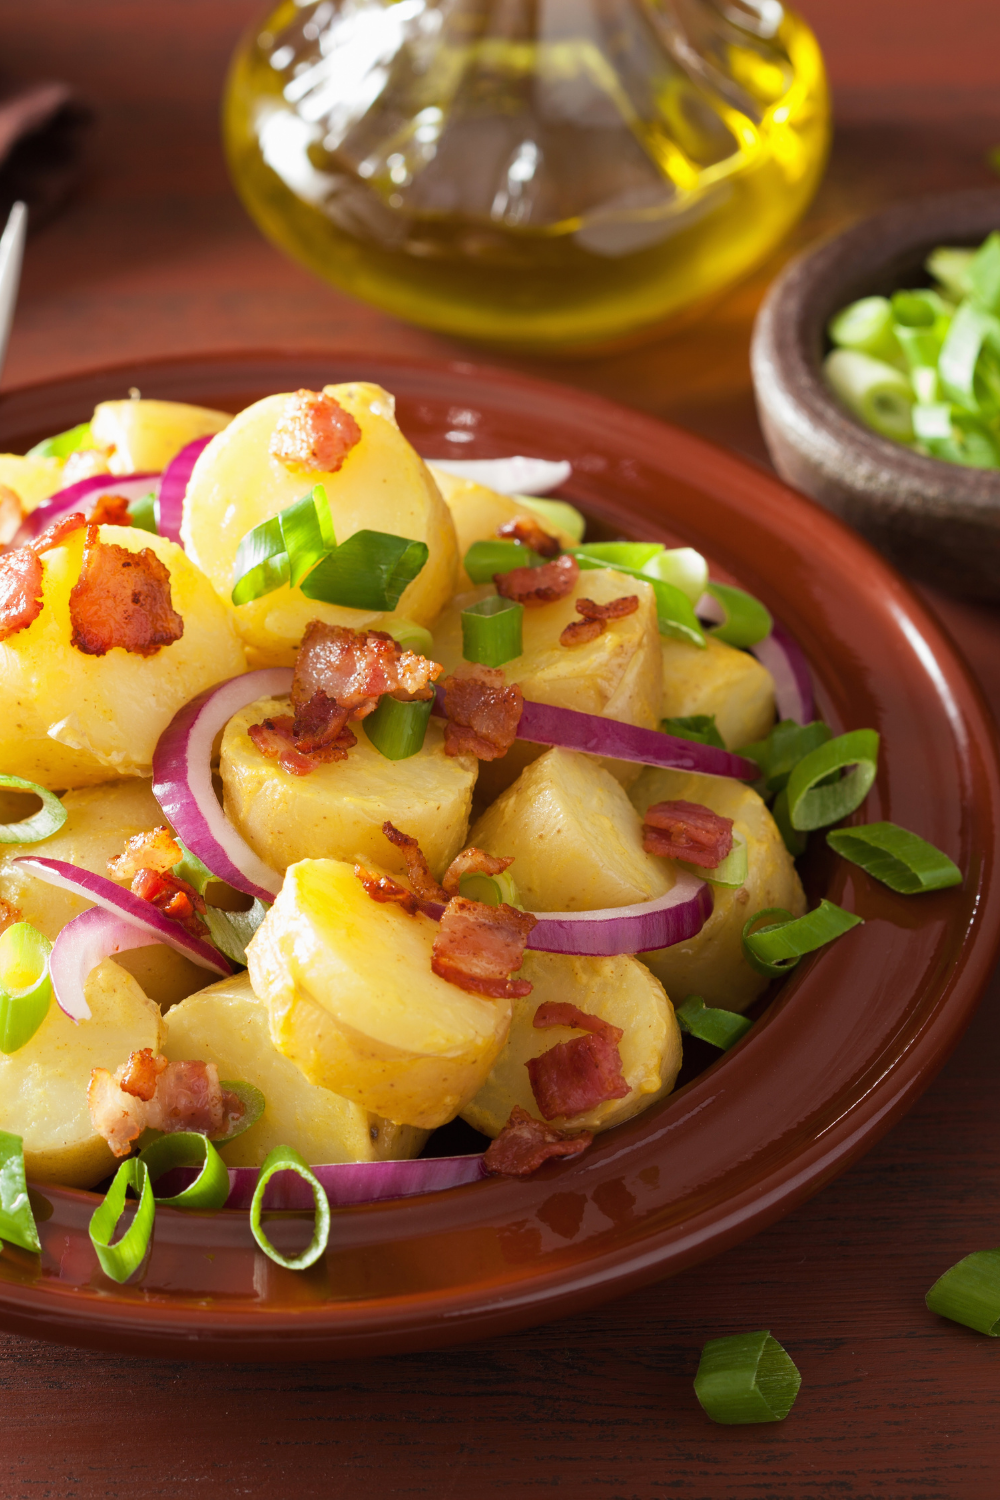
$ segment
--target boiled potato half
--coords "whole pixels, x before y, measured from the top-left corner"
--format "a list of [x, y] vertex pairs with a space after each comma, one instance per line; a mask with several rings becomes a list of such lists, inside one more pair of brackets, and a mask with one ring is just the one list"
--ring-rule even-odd
[[499, 527], [513, 520], [528, 519], [540, 524], [543, 530], [557, 539], [563, 549], [576, 546], [575, 538], [513, 497], [501, 494], [473, 481], [456, 476], [431, 466], [431, 472], [452, 515], [457, 537], [459, 565], [458, 588], [471, 589], [473, 585], [464, 569], [463, 560], [472, 542], [495, 538]]
[[247, 973], [211, 985], [174, 1007], [167, 1018], [163, 1052], [171, 1060], [200, 1060], [216, 1064], [221, 1080], [241, 1080], [255, 1085], [264, 1096], [267, 1105], [259, 1120], [230, 1143], [218, 1148], [229, 1167], [259, 1167], [272, 1149], [280, 1145], [292, 1146], [310, 1164], [408, 1159], [419, 1154], [428, 1134], [411, 1126], [395, 1124], [308, 1080], [299, 1068], [274, 1047], [270, 1036], [267, 1006], [254, 995]]
[[667, 638], [662, 638], [663, 687], [662, 718], [714, 716], [719, 733], [726, 747], [732, 750], [764, 738], [774, 723], [775, 715], [774, 681], [766, 668], [747, 652], [736, 649], [708, 635], [704, 651], [688, 642]]
[[85, 654], [72, 645], [68, 595], [80, 576], [85, 533], [81, 528], [44, 554], [44, 605], [34, 623], [0, 642], [0, 765], [7, 772], [55, 789], [80, 787], [123, 776], [149, 776], [156, 741], [176, 712], [203, 689], [246, 670], [245, 655], [228, 613], [201, 572], [174, 542], [131, 527], [101, 526], [101, 540], [137, 552], [149, 546], [169, 571], [173, 607], [184, 619], [184, 636], [147, 658], [116, 646], [101, 657]]
[[608, 1100], [581, 1114], [557, 1118], [551, 1122], [559, 1130], [603, 1130], [635, 1116], [671, 1091], [681, 1065], [682, 1042], [673, 1008], [663, 988], [648, 969], [631, 957], [579, 957], [528, 951], [520, 975], [534, 985], [531, 995], [515, 1001], [509, 1037], [486, 1082], [461, 1114], [470, 1125], [493, 1138], [499, 1134], [516, 1104], [538, 1119], [540, 1115], [525, 1064], [530, 1059], [582, 1033], [567, 1027], [536, 1029], [532, 1023], [538, 1007], [547, 1001], [567, 1002], [620, 1028], [623, 1033], [619, 1046], [623, 1075], [631, 1090], [625, 1098]]
[[217, 433], [232, 420], [230, 414], [189, 404], [153, 399], [133, 398], [124, 400], [102, 402], [96, 407], [91, 422], [92, 440], [94, 447], [105, 454], [110, 472], [116, 475], [161, 471], [182, 448], [199, 438]]
[[92, 1186], [115, 1169], [116, 1161], [106, 1141], [93, 1130], [87, 1104], [87, 1091], [93, 1067], [115, 1071], [135, 1049], [159, 1049], [162, 1022], [158, 1008], [144, 995], [136, 980], [109, 958], [92, 971], [84, 987], [93, 1018], [75, 1024], [52, 1002], [47, 1016], [34, 1036], [19, 1050], [9, 1055], [0, 1054], [0, 1129], [23, 1137], [27, 1179], [84, 1188]]
[[366, 893], [349, 863], [315, 859], [290, 866], [280, 895], [247, 950], [250, 976], [255, 993], [268, 1003], [274, 1045], [297, 1064], [309, 1080], [342, 1095], [377, 1115], [430, 1130], [453, 1117], [479, 1090], [506, 1039], [511, 1013], [510, 1001], [479, 997], [441, 979], [431, 970], [431, 952], [438, 924], [423, 915], [408, 916], [399, 905], [375, 903]]
[[797, 871], [767, 807], [755, 791], [734, 779], [647, 768], [632, 789], [631, 798], [641, 815], [653, 802], [684, 800], [705, 806], [734, 821], [734, 830], [747, 840], [748, 876], [740, 890], [713, 885], [714, 913], [694, 938], [659, 951], [639, 955], [665, 985], [678, 1005], [691, 994], [701, 996], [708, 1006], [743, 1012], [770, 983], [747, 964], [742, 951], [742, 929], [749, 918], [762, 908], [781, 907], [800, 917], [805, 911], [805, 897]]
[[439, 722], [431, 719], [421, 751], [399, 762], [383, 757], [367, 737], [362, 723], [354, 726], [358, 740], [345, 761], [319, 765], [306, 777], [290, 774], [258, 750], [248, 734], [249, 726], [289, 711], [287, 700], [262, 699], [233, 717], [223, 735], [220, 769], [223, 782], [225, 812], [260, 858], [280, 873], [298, 860], [326, 858], [374, 863], [394, 873], [405, 873], [405, 863], [381, 831], [385, 819], [417, 839], [436, 877], [440, 878], [465, 841], [478, 764], [473, 756], [448, 757], [444, 751], [444, 730]]
[[46, 499], [63, 487], [62, 473], [64, 464], [58, 459], [8, 454], [0, 454], [0, 483], [14, 491], [20, 501], [22, 512], [27, 515]]
[[214, 439], [199, 458], [187, 490], [182, 533], [187, 553], [205, 572], [229, 608], [237, 546], [248, 531], [309, 493], [317, 482], [326, 488], [338, 544], [361, 529], [377, 530], [426, 542], [431, 556], [404, 593], [393, 616], [313, 601], [288, 585], [234, 610], [234, 617], [256, 665], [291, 665], [307, 624], [314, 619], [355, 628], [389, 628], [397, 616], [427, 626], [449, 600], [454, 588], [458, 561], [454, 524], [428, 469], [401, 433], [395, 421], [393, 397], [376, 385], [358, 382], [325, 388], [356, 420], [363, 435], [335, 474], [290, 468], [269, 454], [269, 443], [293, 396], [287, 394], [272, 395], [244, 410]]

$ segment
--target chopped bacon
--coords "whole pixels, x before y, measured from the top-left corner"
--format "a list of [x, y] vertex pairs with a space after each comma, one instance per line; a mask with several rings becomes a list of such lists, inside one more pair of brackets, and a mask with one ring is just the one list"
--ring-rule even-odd
[[643, 826], [643, 848], [648, 853], [685, 861], [707, 868], [715, 868], [728, 856], [733, 846], [733, 820], [717, 814], [705, 806], [681, 800], [674, 800], [651, 805], [646, 811]]
[[526, 996], [533, 989], [529, 981], [509, 979], [510, 974], [521, 967], [527, 940], [537, 920], [533, 915], [504, 904], [493, 907], [455, 895], [448, 903], [432, 948], [432, 969], [440, 977], [467, 991], [495, 998], [517, 998]]
[[117, 879], [132, 879], [142, 868], [164, 874], [182, 859], [183, 851], [167, 827], [161, 825], [150, 831], [133, 836], [126, 841], [123, 853], [109, 860], [107, 866], [108, 873]]
[[43, 604], [43, 568], [41, 560], [31, 548], [23, 547], [6, 553], [0, 559], [0, 640], [4, 640], [30, 626], [41, 612]]
[[351, 719], [362, 718], [374, 710], [380, 697], [387, 693], [404, 701], [426, 701], [434, 695], [430, 684], [440, 676], [443, 667], [417, 653], [406, 650], [389, 634], [379, 631], [359, 631], [314, 620], [307, 626], [296, 661], [291, 695], [293, 705], [298, 711], [321, 691], [338, 705], [352, 710]]
[[516, 568], [506, 573], [495, 574], [493, 580], [501, 596], [529, 607], [537, 606], [565, 598], [576, 585], [579, 573], [579, 565], [572, 556], [565, 554], [537, 568]]
[[420, 904], [416, 896], [408, 889], [387, 875], [374, 873], [357, 863], [354, 868], [355, 875], [371, 899], [381, 904], [395, 903], [400, 905], [407, 914], [416, 915], [420, 909]]
[[559, 641], [566, 646], [574, 646], [591, 640], [603, 633], [609, 620], [625, 617], [638, 610], [639, 600], [637, 595], [621, 596], [602, 605], [586, 597], [576, 600], [576, 610], [584, 619], [573, 622], [562, 631]]
[[0, 934], [9, 927], [24, 920], [21, 909], [0, 898]]
[[[322, 744], [324, 737], [317, 733], [315, 718], [307, 718], [307, 730], [301, 743], [296, 734], [297, 717], [285, 715], [267, 719], [261, 724], [249, 726], [248, 734], [260, 752], [269, 758], [276, 759], [285, 771], [297, 775], [309, 775], [317, 765], [345, 760], [349, 749], [357, 744], [357, 736], [344, 724], [335, 737]], [[306, 751], [299, 748], [303, 742], [309, 747]], [[346, 716], [350, 710], [336, 710]]]
[[192, 936], [203, 937], [209, 930], [198, 914], [205, 911], [205, 901], [189, 883], [169, 873], [162, 873], [151, 868], [139, 868], [130, 886], [132, 893], [149, 902], [166, 916], [180, 925]]
[[0, 546], [5, 546], [12, 540], [20, 526], [22, 518], [21, 502], [17, 493], [7, 485], [0, 483]]
[[621, 1071], [621, 1059], [618, 1046], [623, 1034], [622, 1030], [568, 1002], [546, 1002], [538, 1007], [532, 1024], [539, 1029], [562, 1026], [584, 1030], [590, 1034], [558, 1044], [526, 1063], [533, 1094], [543, 1116], [548, 1119], [578, 1115], [605, 1101], [626, 1097], [631, 1090]]
[[506, 1124], [487, 1150], [483, 1158], [483, 1168], [488, 1174], [525, 1177], [532, 1174], [548, 1159], [579, 1154], [592, 1144], [593, 1136], [589, 1130], [571, 1134], [555, 1130], [530, 1115], [521, 1106], [515, 1105]]
[[462, 669], [462, 673], [444, 680], [445, 750], [451, 756], [471, 753], [481, 760], [490, 761], [504, 756], [514, 741], [524, 702], [520, 687], [516, 684], [507, 684], [502, 670], [475, 665]]
[[494, 857], [473, 846], [461, 852], [451, 863], [442, 880], [443, 889], [447, 896], [459, 895], [461, 878], [467, 874], [480, 874], [492, 877], [503, 873], [513, 862], [513, 857]]
[[81, 576], [70, 592], [69, 607], [73, 645], [84, 654], [102, 656], [116, 646], [146, 658], [181, 638], [185, 623], [172, 607], [169, 571], [150, 547], [134, 552], [117, 544], [101, 542], [98, 526], [88, 524]]
[[133, 1053], [113, 1075], [106, 1068], [93, 1068], [88, 1089], [88, 1107], [94, 1129], [107, 1141], [116, 1157], [125, 1157], [144, 1129], [151, 1128], [167, 1133], [188, 1130], [217, 1137], [244, 1115], [244, 1106], [237, 1096], [221, 1087], [216, 1065], [199, 1061], [170, 1062], [148, 1049]]
[[62, 544], [69, 535], [87, 526], [88, 522], [83, 513], [75, 512], [59, 518], [39, 536], [29, 544], [36, 553], [40, 554]]
[[285, 466], [325, 473], [338, 472], [348, 455], [361, 439], [361, 430], [355, 418], [332, 397], [324, 393], [301, 389], [290, 397], [284, 414], [276, 425], [269, 444], [269, 453]]
[[412, 889], [420, 899], [435, 902], [448, 902], [448, 894], [434, 878], [417, 840], [395, 828], [387, 819], [382, 826], [382, 832], [393, 845], [400, 850], [407, 866], [407, 873]]
[[606, 630], [606, 621], [598, 619], [575, 620], [565, 627], [560, 635], [560, 643], [566, 647], [572, 647], [587, 643], [601, 635]]
[[128, 509], [129, 501], [124, 497], [112, 494], [100, 496], [89, 516], [89, 523], [93, 525], [107, 524], [121, 526], [131, 526], [132, 522]]
[[530, 548], [541, 557], [552, 558], [558, 556], [561, 549], [557, 538], [546, 532], [536, 519], [523, 516], [517, 516], [499, 526], [496, 532], [497, 538], [514, 540]]
[[357, 743], [356, 736], [346, 726], [353, 710], [339, 704], [320, 690], [315, 693], [311, 699], [296, 708], [292, 723], [296, 749], [303, 755], [312, 755], [321, 750], [334, 746], [343, 753], [333, 757], [340, 760]]

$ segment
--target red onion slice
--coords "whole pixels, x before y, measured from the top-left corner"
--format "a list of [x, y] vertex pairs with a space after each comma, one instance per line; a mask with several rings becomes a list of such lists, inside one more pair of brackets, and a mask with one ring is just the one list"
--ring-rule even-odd
[[159, 488], [157, 507], [157, 523], [160, 534], [178, 545], [182, 545], [180, 534], [184, 498], [189, 480], [197, 459], [211, 440], [210, 435], [195, 440], [185, 446], [169, 463], [163, 472]]
[[119, 952], [160, 943], [160, 937], [142, 931], [132, 922], [122, 918], [97, 905], [66, 924], [56, 938], [50, 957], [49, 969], [56, 1001], [65, 1014], [75, 1022], [91, 1019], [91, 1012], [85, 997], [84, 986], [89, 975], [102, 960]]
[[81, 896], [142, 932], [153, 941], [165, 943], [190, 958], [193, 962], [222, 976], [234, 973], [232, 965], [216, 948], [188, 933], [149, 902], [105, 877], [64, 861], [34, 856], [23, 856], [12, 861], [41, 880]]
[[283, 877], [264, 863], [249, 846], [222, 811], [212, 784], [211, 757], [214, 740], [235, 713], [260, 698], [289, 694], [293, 676], [291, 668], [267, 668], [237, 676], [203, 692], [180, 710], [160, 737], [153, 756], [153, 792], [174, 832], [217, 878], [256, 899], [271, 902], [280, 890]]
[[526, 700], [517, 731], [519, 739], [652, 766], [748, 780], [754, 780], [759, 774], [756, 764], [731, 752], [600, 716]]
[[488, 460], [458, 460], [450, 458], [427, 458], [425, 462], [450, 474], [476, 482], [503, 494], [545, 495], [567, 481], [573, 472], [569, 461], [552, 461], [518, 456]]
[[774, 677], [776, 704], [779, 720], [791, 719], [801, 724], [810, 723], [816, 715], [810, 672], [804, 655], [796, 640], [775, 621], [770, 635], [748, 649]]
[[[480, 1180], [486, 1176], [482, 1166], [482, 1154], [458, 1157], [392, 1161], [316, 1165], [311, 1167], [327, 1193], [332, 1207], [344, 1207], [445, 1190]], [[268, 1210], [289, 1209], [313, 1209], [312, 1191], [297, 1174], [282, 1172], [272, 1179], [265, 1193], [264, 1208]], [[259, 1174], [255, 1168], [229, 1169], [231, 1189], [226, 1209], [249, 1210]], [[197, 1169], [175, 1169], [178, 1184], [183, 1173], [188, 1182], [197, 1177]], [[175, 1179], [173, 1173], [161, 1180], [169, 1186]]]
[[122, 476], [106, 474], [88, 477], [55, 493], [25, 517], [10, 546], [17, 547], [25, 545], [39, 535], [62, 516], [77, 511], [89, 513], [100, 496], [110, 494], [122, 496], [130, 502], [141, 499], [148, 494], [160, 477], [155, 471]]

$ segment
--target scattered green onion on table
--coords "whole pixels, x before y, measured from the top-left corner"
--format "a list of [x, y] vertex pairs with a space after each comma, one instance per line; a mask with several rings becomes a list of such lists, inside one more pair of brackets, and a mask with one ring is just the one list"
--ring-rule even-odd
[[767, 1330], [715, 1339], [704, 1346], [694, 1384], [697, 1399], [711, 1420], [724, 1425], [742, 1425], [781, 1421], [789, 1414], [801, 1384], [801, 1376], [790, 1356]]

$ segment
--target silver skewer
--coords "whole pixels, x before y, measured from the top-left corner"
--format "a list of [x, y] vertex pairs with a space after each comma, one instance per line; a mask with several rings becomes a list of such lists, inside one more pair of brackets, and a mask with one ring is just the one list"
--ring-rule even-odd
[[6, 226], [0, 239], [0, 374], [3, 368], [17, 300], [28, 216], [26, 205], [19, 201], [13, 205]]

